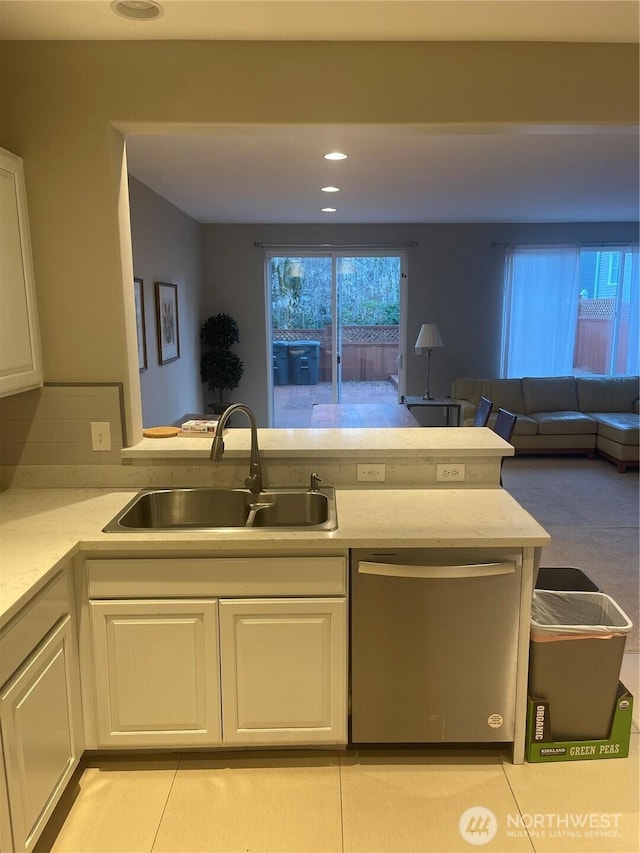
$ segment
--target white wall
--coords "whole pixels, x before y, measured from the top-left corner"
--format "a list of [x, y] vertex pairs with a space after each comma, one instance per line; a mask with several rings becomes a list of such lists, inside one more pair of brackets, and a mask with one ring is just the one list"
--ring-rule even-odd
[[[200, 347], [199, 336], [203, 282], [200, 228], [198, 223], [133, 177], [129, 179], [129, 187], [134, 276], [143, 280], [148, 368], [140, 373], [143, 422], [144, 427], [172, 424], [184, 414], [203, 412], [202, 385], [200, 379]], [[155, 282], [177, 284], [180, 356], [178, 360], [163, 365], [159, 364], [155, 288]]]

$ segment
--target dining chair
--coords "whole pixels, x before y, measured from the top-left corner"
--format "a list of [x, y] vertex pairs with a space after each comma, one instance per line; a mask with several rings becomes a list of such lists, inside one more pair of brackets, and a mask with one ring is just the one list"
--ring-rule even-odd
[[483, 396], [481, 396], [477, 408], [473, 425], [475, 427], [484, 427], [486, 426], [493, 407], [493, 401]]
[[[495, 423], [493, 428], [495, 432], [507, 442], [511, 442], [512, 437], [517, 419], [517, 415], [503, 408], [499, 408]], [[500, 468], [500, 485], [503, 486], [502, 475], [503, 457]]]
[[494, 427], [494, 431], [507, 442], [510, 442], [512, 437], [517, 419], [517, 415], [512, 413], [509, 411], [502, 408], [499, 408]]

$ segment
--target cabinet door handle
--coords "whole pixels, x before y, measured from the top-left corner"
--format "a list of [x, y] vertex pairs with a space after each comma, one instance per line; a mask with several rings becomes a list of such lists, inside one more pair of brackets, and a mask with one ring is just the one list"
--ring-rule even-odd
[[391, 577], [418, 578], [422, 579], [469, 578], [514, 574], [516, 570], [516, 563], [512, 561], [489, 563], [454, 565], [421, 565], [389, 564], [363, 561], [358, 564], [358, 573]]

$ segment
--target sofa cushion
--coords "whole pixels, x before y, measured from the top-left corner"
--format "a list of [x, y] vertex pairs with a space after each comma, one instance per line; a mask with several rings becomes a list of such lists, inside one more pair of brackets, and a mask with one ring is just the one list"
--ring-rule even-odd
[[513, 434], [512, 443], [518, 452], [551, 452], [555, 451], [584, 452], [588, 455], [595, 449], [597, 440], [606, 441], [594, 433], [586, 435], [572, 434], [553, 434], [519, 435]]
[[497, 412], [498, 408], [503, 408], [517, 414], [525, 412], [521, 379], [489, 379], [464, 378], [454, 381], [452, 389], [452, 397], [469, 400], [477, 407], [480, 396], [484, 396], [493, 401], [493, 411]]
[[555, 411], [551, 412], [540, 412], [530, 413], [530, 417], [538, 423], [538, 433], [542, 435], [563, 434], [583, 435], [594, 434], [598, 431], [598, 426], [595, 420], [584, 414], [573, 411]]
[[453, 399], [467, 400], [473, 404], [476, 405], [481, 395], [480, 386], [481, 380], [473, 378], [457, 378], [452, 384], [451, 395]]
[[[518, 414], [513, 435], [538, 435], [538, 422], [532, 418], [526, 415]], [[488, 426], [493, 429], [495, 425], [497, 413], [492, 415], [491, 415]]]
[[579, 410], [583, 412], [637, 412], [636, 403], [640, 395], [640, 379], [636, 376], [628, 377], [578, 377], [576, 381]]
[[631, 446], [640, 444], [640, 415], [630, 412], [616, 413], [618, 412], [605, 413], [595, 412], [590, 415], [598, 423], [598, 436], [603, 436], [620, 444]]
[[504, 379], [492, 382], [489, 391], [489, 399], [493, 400], [495, 411], [502, 408], [516, 414], [521, 414], [525, 412], [524, 399], [522, 391], [522, 383], [520, 379]]
[[575, 377], [571, 376], [564, 377], [527, 377], [522, 379], [522, 387], [525, 406], [524, 410], [526, 414], [545, 412], [559, 412], [578, 411], [578, 403]]

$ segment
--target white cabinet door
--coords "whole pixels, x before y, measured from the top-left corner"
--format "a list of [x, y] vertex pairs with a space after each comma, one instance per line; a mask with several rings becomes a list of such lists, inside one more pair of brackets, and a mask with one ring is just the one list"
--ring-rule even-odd
[[31, 850], [78, 763], [81, 754], [80, 729], [79, 689], [70, 619], [68, 615], [38, 649], [7, 685], [0, 697], [0, 720], [14, 850]]
[[0, 379], [0, 397], [41, 386], [42, 380], [39, 329], [37, 315], [23, 167], [22, 159], [0, 148]]
[[220, 602], [220, 628], [223, 716], [223, 743], [228, 744], [280, 744], [345, 743], [347, 735], [346, 599], [299, 599], [277, 600], [224, 600]]
[[6, 776], [4, 754], [0, 736], [0, 851], [12, 851], [15, 849], [13, 844], [11, 826], [9, 814], [9, 803], [6, 782]]
[[119, 747], [209, 745], [220, 743], [220, 708], [217, 600], [92, 601], [90, 605], [95, 661], [95, 684], [98, 745]]

